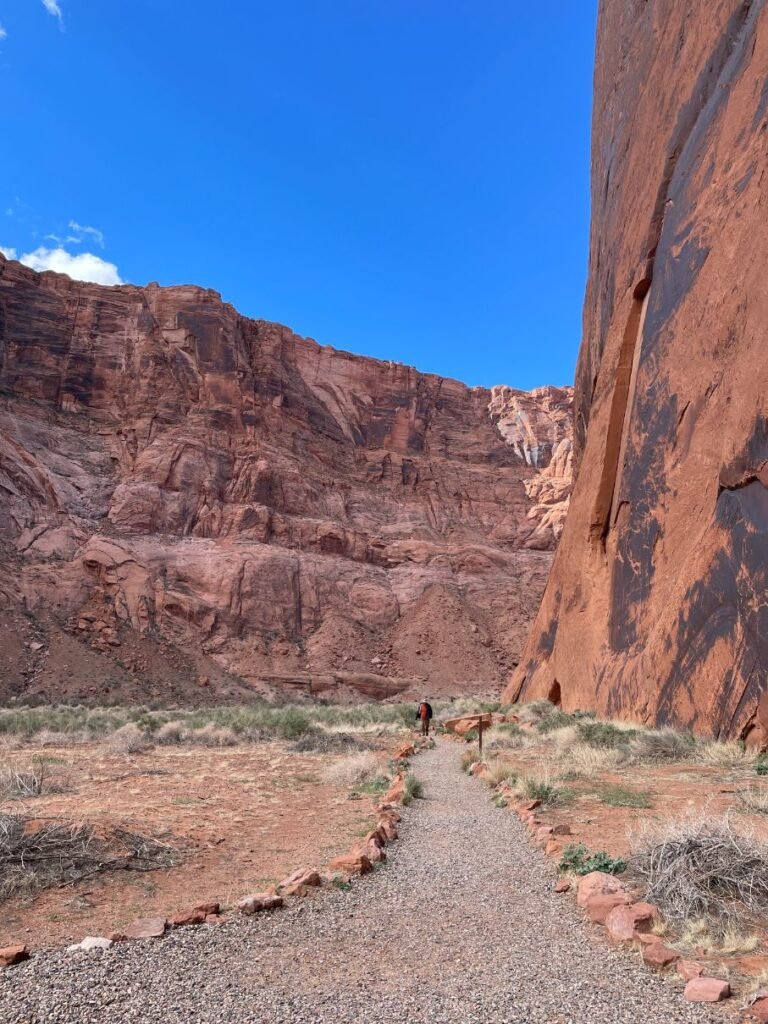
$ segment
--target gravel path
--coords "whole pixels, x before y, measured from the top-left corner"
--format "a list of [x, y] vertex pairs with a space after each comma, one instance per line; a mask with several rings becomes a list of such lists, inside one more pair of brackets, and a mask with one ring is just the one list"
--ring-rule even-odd
[[432, 1024], [478, 1022], [485, 1024], [668, 1024], [725, 1020], [723, 1011], [684, 1003], [680, 990], [643, 966], [634, 955], [610, 948], [585, 924], [569, 898], [553, 894], [553, 872], [512, 814], [494, 809], [482, 784], [459, 772], [457, 746], [446, 741], [416, 760], [416, 773], [425, 784], [426, 798], [404, 813], [401, 841], [389, 848], [389, 863], [345, 893], [330, 889], [271, 916], [237, 920], [221, 928], [182, 929], [160, 942], [127, 944], [87, 956], [62, 953], [40, 956], [0, 977], [0, 1021], [16, 1024], [124, 1024], [199, 1024], [260, 1022], [302, 1024]]

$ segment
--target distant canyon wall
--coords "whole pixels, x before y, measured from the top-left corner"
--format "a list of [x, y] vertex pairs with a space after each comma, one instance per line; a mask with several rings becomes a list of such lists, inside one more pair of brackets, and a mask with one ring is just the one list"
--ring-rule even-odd
[[764, 1], [602, 0], [599, 13], [593, 124], [591, 253], [582, 342], [576, 380], [574, 457], [577, 475], [569, 516], [526, 653], [507, 688], [506, 698], [554, 696], [567, 708], [585, 707], [651, 723], [672, 723], [723, 736], [756, 736], [758, 701], [768, 682], [768, 241], [768, 9]]
[[[569, 500], [572, 448], [572, 389], [472, 388], [395, 363], [354, 356], [297, 336], [284, 326], [243, 318], [214, 292], [195, 287], [100, 287], [0, 259], [0, 601], [61, 624], [71, 637], [135, 677], [139, 692], [152, 696], [154, 655], [134, 653], [136, 636], [155, 640], [163, 651], [196, 652], [243, 684], [325, 696], [444, 694], [498, 689], [517, 659], [541, 595]], [[54, 666], [29, 672], [14, 695], [55, 697], [72, 663], [64, 664], [59, 684]], [[88, 693], [98, 699], [121, 695], [97, 673]]]

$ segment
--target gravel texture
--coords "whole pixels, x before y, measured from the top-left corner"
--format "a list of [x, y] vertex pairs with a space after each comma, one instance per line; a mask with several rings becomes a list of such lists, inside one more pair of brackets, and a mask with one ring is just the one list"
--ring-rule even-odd
[[512, 814], [492, 807], [486, 787], [460, 772], [458, 746], [446, 740], [414, 762], [427, 797], [404, 812], [400, 841], [389, 848], [389, 862], [345, 892], [331, 888], [277, 912], [216, 927], [182, 929], [159, 941], [118, 945], [109, 950], [88, 954], [42, 954], [0, 976], [0, 1021], [20, 1024], [131, 1022], [173, 1024], [269, 1022], [336, 1024], [438, 1024], [450, 1022], [493, 1024], [666, 1024], [725, 1020], [723, 1010], [683, 1003], [681, 987], [645, 968], [635, 955], [608, 946], [597, 929], [586, 925], [570, 897], [553, 893], [554, 873]]

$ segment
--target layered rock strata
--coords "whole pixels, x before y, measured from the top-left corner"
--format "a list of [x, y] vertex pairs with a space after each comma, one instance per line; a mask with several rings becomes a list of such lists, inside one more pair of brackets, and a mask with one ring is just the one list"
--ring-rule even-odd
[[[30, 270], [0, 257], [0, 594], [7, 610], [22, 608], [65, 634], [67, 673], [36, 658], [13, 692], [53, 697], [72, 684], [73, 639], [118, 665], [149, 696], [164, 658], [196, 686], [243, 697], [243, 686], [333, 696], [461, 693], [498, 687], [518, 654], [546, 579], [568, 492], [571, 389], [544, 388], [531, 393], [473, 388], [401, 365], [349, 355], [297, 336], [283, 326], [244, 318], [215, 293], [196, 287], [100, 287]], [[124, 696], [126, 678], [108, 683], [89, 667], [87, 697]]]

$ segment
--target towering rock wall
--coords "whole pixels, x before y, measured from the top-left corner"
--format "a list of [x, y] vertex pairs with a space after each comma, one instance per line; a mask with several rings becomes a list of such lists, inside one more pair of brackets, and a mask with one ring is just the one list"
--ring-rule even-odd
[[590, 270], [575, 396], [575, 456], [577, 475], [568, 521], [524, 659], [507, 688], [507, 697], [559, 697], [566, 708], [584, 707], [654, 723], [677, 723], [720, 735], [750, 735], [757, 705], [768, 680], [768, 253], [768, 7], [763, 0], [601, 0], [594, 96]]
[[[151, 698], [159, 654], [135, 647], [136, 636], [208, 659], [197, 674], [218, 685], [212, 665], [242, 683], [341, 696], [471, 692], [498, 688], [518, 655], [542, 592], [569, 489], [572, 390], [549, 388], [530, 393], [472, 388], [398, 364], [357, 357], [315, 344], [278, 325], [242, 318], [215, 293], [194, 287], [99, 288], [52, 274], [40, 275], [0, 257], [0, 594], [5, 605], [52, 617], [92, 651], [120, 662]], [[71, 643], [61, 673], [32, 671], [47, 699], [71, 681]], [[101, 700], [110, 689], [99, 676], [87, 691]]]

